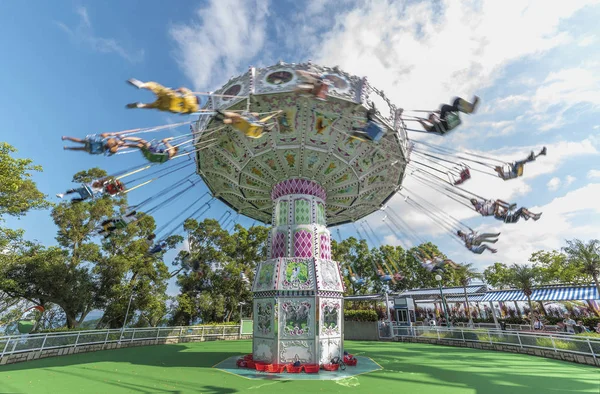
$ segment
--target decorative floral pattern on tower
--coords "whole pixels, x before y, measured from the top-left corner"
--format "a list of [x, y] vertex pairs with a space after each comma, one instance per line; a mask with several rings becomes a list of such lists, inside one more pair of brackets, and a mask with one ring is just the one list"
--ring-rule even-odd
[[261, 263], [258, 269], [258, 271], [255, 279], [255, 283], [253, 291], [260, 291], [273, 290], [275, 289], [276, 271], [275, 267], [278, 260], [268, 260]]
[[288, 224], [289, 206], [289, 201], [287, 200], [280, 200], [277, 207], [276, 216], [276, 225], [278, 226]]
[[298, 229], [294, 231], [294, 257], [307, 258], [313, 257], [313, 246], [312, 231], [308, 230]]
[[331, 260], [331, 253], [330, 238], [329, 234], [323, 232], [319, 234], [319, 255], [320, 259], [327, 260]]
[[317, 224], [319, 224], [325, 226], [326, 224], [326, 218], [325, 207], [323, 203], [319, 202], [317, 202]]
[[321, 335], [334, 336], [340, 336], [340, 320], [341, 302], [337, 299], [321, 299], [321, 311], [320, 315], [321, 323], [321, 329], [320, 331]]
[[309, 290], [314, 289], [314, 283], [313, 279], [314, 275], [314, 266], [311, 260], [306, 260], [290, 259], [283, 262], [282, 267], [280, 287], [281, 290]]
[[342, 292], [343, 290], [342, 284], [337, 264], [335, 261], [329, 260], [319, 260], [318, 270], [317, 272], [318, 288], [321, 290], [338, 291]]
[[254, 326], [254, 336], [265, 336], [270, 337], [274, 335], [273, 326], [273, 300], [257, 300], [255, 303], [256, 324]]
[[311, 201], [306, 199], [301, 198], [294, 201], [294, 210], [295, 224], [309, 224], [312, 222], [311, 217]]
[[313, 306], [311, 300], [293, 299], [281, 301], [281, 310], [280, 321], [282, 326], [281, 331], [284, 337], [300, 338], [312, 336], [313, 316], [314, 315]]
[[277, 231], [272, 238], [271, 258], [275, 258], [286, 257], [287, 253], [286, 233]]
[[283, 181], [274, 186], [271, 197], [274, 200], [284, 195], [297, 194], [306, 194], [315, 196], [325, 200], [326, 196], [324, 189], [317, 183], [313, 181], [304, 179], [288, 179], [290, 180]]
[[284, 341], [286, 340], [280, 342], [279, 363], [282, 364], [292, 363], [298, 361], [301, 363], [313, 363], [317, 362], [313, 353], [314, 345], [314, 340], [292, 340]]

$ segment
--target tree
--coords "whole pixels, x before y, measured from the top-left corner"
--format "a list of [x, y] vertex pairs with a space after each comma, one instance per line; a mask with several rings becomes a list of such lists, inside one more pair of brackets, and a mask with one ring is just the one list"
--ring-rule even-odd
[[486, 282], [491, 286], [497, 288], [502, 288], [509, 287], [512, 281], [511, 272], [509, 268], [505, 264], [497, 262], [492, 265], [486, 268], [483, 273], [484, 278]]
[[473, 324], [472, 315], [471, 317], [470, 308], [467, 290], [467, 287], [473, 279], [480, 279], [484, 276], [482, 274], [474, 270], [472, 264], [462, 264], [456, 271], [456, 278], [463, 287], [464, 294], [466, 302], [466, 312], [469, 320], [469, 324], [472, 328]]
[[11, 153], [17, 152], [15, 148], [5, 142], [0, 142], [0, 219], [5, 215], [20, 217], [27, 213], [30, 209], [44, 209], [49, 207], [50, 203], [45, 200], [45, 195], [37, 189], [36, 183], [31, 180], [32, 172], [42, 172], [41, 166], [33, 165], [33, 161], [29, 159], [16, 159], [11, 157]]
[[181, 290], [173, 306], [171, 324], [182, 325], [201, 319], [205, 321], [229, 321], [239, 309], [240, 302], [251, 303], [252, 295], [250, 286], [254, 278], [254, 272], [259, 262], [266, 260], [266, 245], [268, 229], [261, 226], [256, 226], [246, 229], [239, 225], [235, 225], [233, 234], [226, 232], [215, 219], [206, 219], [200, 222], [194, 219], [188, 219], [183, 226], [188, 235], [189, 255], [183, 250], [172, 264], [178, 267], [173, 274], [177, 276], [177, 282]]
[[589, 282], [589, 277], [578, 269], [575, 264], [568, 264], [567, 257], [565, 254], [555, 250], [553, 251], [539, 251], [532, 254], [529, 260], [532, 263], [540, 269], [541, 279], [542, 283], [546, 284], [567, 283], [576, 283]]
[[533, 307], [531, 297], [534, 286], [539, 282], [540, 276], [539, 268], [532, 266], [513, 264], [510, 269], [511, 284], [515, 287], [523, 291], [523, 292], [527, 298], [530, 310], [530, 319], [531, 329], [533, 330], [534, 321], [533, 316]]
[[590, 240], [586, 243], [578, 239], [567, 241], [567, 246], [562, 249], [566, 255], [567, 262], [579, 272], [585, 275], [589, 278], [593, 279], [599, 295], [600, 293], [600, 284], [598, 278], [600, 271], [600, 240], [594, 239]]

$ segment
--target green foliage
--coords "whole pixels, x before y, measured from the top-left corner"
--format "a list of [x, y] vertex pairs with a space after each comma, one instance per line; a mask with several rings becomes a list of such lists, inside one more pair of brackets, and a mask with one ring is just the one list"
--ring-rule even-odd
[[17, 159], [12, 157], [11, 154], [16, 152], [15, 148], [5, 142], [0, 142], [0, 219], [5, 215], [20, 217], [32, 209], [44, 209], [49, 207], [50, 203], [45, 200], [46, 196], [38, 190], [36, 184], [31, 180], [32, 172], [42, 172], [41, 166], [33, 165], [33, 160], [27, 159]]
[[537, 337], [536, 342], [537, 346], [551, 348], [555, 347], [556, 349], [565, 350], [578, 350], [578, 347], [576, 343], [553, 338]]
[[581, 333], [575, 335], [578, 337], [587, 337], [596, 338], [600, 338], [600, 333], [592, 332], [585, 332]]
[[254, 279], [255, 269], [261, 261], [266, 260], [266, 244], [268, 229], [261, 226], [254, 226], [248, 229], [236, 224], [232, 234], [222, 229], [217, 220], [207, 219], [201, 222], [192, 219], [185, 222], [184, 228], [187, 232], [190, 247], [189, 256], [182, 252], [173, 263], [179, 268], [172, 274], [177, 276], [177, 281], [181, 293], [176, 298], [172, 308], [170, 324], [177, 325], [187, 325], [195, 321], [229, 321], [235, 318], [239, 320], [240, 302], [246, 303], [242, 308], [246, 311], [250, 310], [252, 303], [252, 296], [250, 285]]
[[369, 322], [374, 322], [378, 321], [377, 311], [371, 309], [367, 310], [344, 310], [344, 320], [350, 321]]
[[483, 274], [486, 282], [490, 285], [496, 288], [500, 288], [509, 287], [511, 284], [511, 273], [509, 269], [506, 265], [502, 263], [497, 262], [492, 265], [486, 268]]
[[[583, 317], [585, 318], [581, 319], [583, 324], [591, 329], [595, 329], [595, 328], [600, 321], [600, 317]], [[559, 320], [562, 321], [562, 320], [563, 319]]]
[[241, 323], [238, 321], [230, 321], [228, 322], [212, 322], [202, 323], [194, 325], [195, 326], [201, 327], [204, 326], [233, 326], [238, 325]]
[[519, 317], [507, 317], [498, 321], [503, 321], [507, 324], [521, 325], [526, 324], [527, 324], [525, 320]]

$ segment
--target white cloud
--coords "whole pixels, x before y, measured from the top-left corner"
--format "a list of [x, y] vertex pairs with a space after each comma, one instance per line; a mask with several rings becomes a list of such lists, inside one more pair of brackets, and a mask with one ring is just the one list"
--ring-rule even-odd
[[54, 22], [57, 26], [66, 33], [76, 42], [84, 45], [95, 51], [102, 53], [115, 53], [130, 62], [134, 63], [142, 61], [144, 56], [144, 50], [132, 51], [126, 50], [117, 40], [110, 38], [105, 38], [99, 37], [94, 34], [92, 25], [90, 21], [89, 15], [85, 7], [78, 7], [76, 11], [80, 19], [79, 23], [74, 29], [61, 22]]
[[591, 45], [596, 42], [596, 38], [598, 38], [594, 35], [587, 35], [580, 38], [577, 44], [580, 47], [586, 47]]
[[338, 16], [331, 31], [323, 36], [314, 52], [320, 54], [315, 62], [331, 65], [337, 64], [343, 69], [358, 75], [366, 75], [375, 86], [383, 86], [393, 102], [408, 103], [416, 108], [427, 108], [436, 107], [440, 100], [448, 99], [454, 95], [469, 97], [477, 90], [490, 85], [501, 73], [505, 65], [524, 56], [537, 55], [555, 47], [569, 43], [572, 39], [567, 32], [558, 30], [560, 21], [568, 18], [587, 4], [592, 4], [596, 1], [555, 2], [550, 6], [545, 1], [522, 1], [518, 0], [503, 2], [492, 0], [469, 3], [445, 0], [438, 4], [428, 2], [410, 3], [376, 0], [360, 4], [354, 9]]
[[591, 179], [594, 178], [600, 178], [600, 170], [589, 170], [587, 174], [587, 177]]
[[231, 76], [241, 74], [249, 66], [248, 62], [260, 52], [266, 39], [267, 18], [269, 11], [267, 0], [211, 0], [207, 7], [198, 9], [195, 14], [195, 21], [190, 24], [176, 24], [169, 29], [169, 34], [175, 41], [178, 48], [176, 56], [180, 66], [188, 78], [192, 80], [196, 88], [203, 89], [209, 89], [214, 85], [221, 85]]
[[547, 186], [550, 191], [554, 191], [558, 189], [560, 187], [561, 183], [561, 182], [560, 178], [556, 177], [553, 177], [547, 184]]
[[570, 186], [577, 178], [573, 176], [569, 175], [568, 174], [565, 178], [565, 186]]

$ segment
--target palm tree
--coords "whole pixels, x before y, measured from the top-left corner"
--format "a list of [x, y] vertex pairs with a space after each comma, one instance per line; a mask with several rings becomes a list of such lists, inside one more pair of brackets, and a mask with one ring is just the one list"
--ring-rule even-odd
[[473, 324], [472, 317], [470, 311], [469, 301], [467, 291], [467, 287], [473, 279], [482, 279], [483, 275], [475, 270], [474, 269], [471, 263], [461, 265], [456, 269], [455, 274], [456, 279], [463, 287], [466, 304], [466, 312], [469, 320], [469, 324], [472, 328]]
[[578, 239], [567, 241], [567, 247], [564, 247], [563, 250], [567, 256], [567, 262], [576, 266], [579, 271], [586, 275], [590, 275], [593, 279], [599, 295], [600, 293], [600, 286], [599, 282], [600, 268], [600, 241], [596, 239], [589, 240], [587, 244]]
[[510, 268], [511, 272], [511, 284], [515, 287], [523, 291], [527, 298], [530, 310], [530, 320], [531, 328], [533, 331], [533, 307], [531, 297], [533, 288], [538, 280], [539, 276], [538, 270], [533, 266], [513, 264]]

